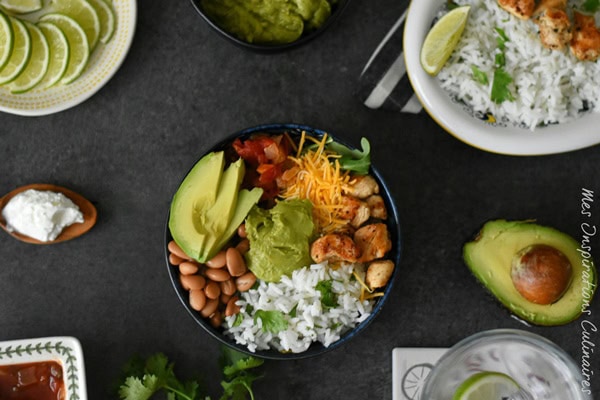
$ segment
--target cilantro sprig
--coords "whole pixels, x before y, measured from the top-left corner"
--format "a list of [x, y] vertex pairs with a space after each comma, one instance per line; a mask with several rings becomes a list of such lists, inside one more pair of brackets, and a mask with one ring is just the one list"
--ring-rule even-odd
[[[156, 353], [145, 359], [135, 356], [126, 364], [123, 370], [124, 376], [117, 391], [121, 400], [149, 400], [156, 394], [164, 392], [169, 400], [210, 400], [209, 396], [201, 389], [198, 380], [179, 380], [174, 371], [174, 363], [170, 362], [167, 356], [162, 353]], [[244, 355], [231, 349], [223, 347], [221, 361], [224, 379], [221, 383], [224, 391], [219, 400], [241, 400], [249, 398], [253, 400], [254, 396], [252, 389], [253, 382], [261, 377], [251, 371], [263, 364], [263, 360]]]
[[586, 0], [583, 4], [583, 9], [588, 12], [592, 12], [591, 13], [598, 11], [599, 8], [600, 10], [600, 0]]

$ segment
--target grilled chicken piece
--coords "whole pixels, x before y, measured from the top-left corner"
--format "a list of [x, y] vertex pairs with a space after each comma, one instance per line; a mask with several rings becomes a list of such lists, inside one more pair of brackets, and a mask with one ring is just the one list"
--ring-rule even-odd
[[358, 175], [352, 179], [351, 184], [347, 185], [343, 188], [345, 194], [361, 199], [365, 199], [371, 195], [379, 193], [379, 187], [377, 182], [372, 176], [368, 175]]
[[313, 242], [311, 246], [311, 257], [316, 263], [320, 263], [324, 261], [330, 261], [334, 262], [339, 261], [356, 262], [361, 253], [359, 248], [355, 243], [350, 236], [338, 233], [331, 233], [323, 236]]
[[370, 209], [368, 205], [364, 202], [354, 197], [344, 196], [343, 199], [343, 207], [340, 211], [340, 214], [343, 219], [350, 221], [350, 225], [355, 228], [359, 227], [370, 218]]
[[578, 59], [582, 61], [596, 61], [600, 56], [600, 30], [595, 26], [595, 17], [574, 11], [575, 28], [573, 34], [570, 45], [570, 49], [573, 55]]
[[518, 18], [526, 20], [532, 16], [535, 6], [535, 0], [497, 0], [500, 7], [512, 14]]
[[391, 250], [392, 246], [390, 235], [385, 224], [383, 223], [374, 223], [362, 227], [355, 232], [354, 237], [354, 241], [360, 250], [359, 262], [367, 262], [384, 257], [387, 252]]
[[571, 40], [572, 37], [571, 22], [566, 12], [567, 0], [541, 0], [534, 12], [534, 20], [539, 28], [540, 40], [544, 47], [554, 50], [563, 50]]
[[392, 261], [388, 260], [377, 260], [370, 263], [367, 269], [366, 275], [365, 282], [370, 289], [375, 289], [380, 288], [386, 286], [393, 273], [395, 265]]
[[387, 219], [387, 210], [384, 201], [382, 197], [378, 195], [372, 195], [365, 200], [370, 210], [371, 217], [380, 219], [384, 220]]

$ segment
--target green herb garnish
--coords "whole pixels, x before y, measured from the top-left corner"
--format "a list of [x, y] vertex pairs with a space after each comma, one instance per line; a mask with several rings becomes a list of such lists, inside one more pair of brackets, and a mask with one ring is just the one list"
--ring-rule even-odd
[[272, 310], [268, 311], [264, 310], [257, 310], [254, 316], [255, 323], [259, 318], [262, 322], [262, 330], [266, 332], [270, 332], [275, 334], [283, 330], [287, 329], [288, 323], [283, 313], [279, 311]]
[[583, 7], [585, 11], [590, 12], [597, 12], [600, 7], [600, 0], [587, 0], [583, 3]]
[[451, 0], [447, 0], [447, 7], [448, 11], [452, 10], [458, 7], [459, 7], [459, 5], [455, 3], [455, 2]]
[[506, 42], [510, 41], [510, 40], [503, 29], [496, 27], [494, 29], [498, 34], [497, 38], [496, 39], [498, 46], [499, 49], [504, 50]]
[[337, 153], [341, 156], [339, 159], [340, 167], [345, 170], [353, 171], [359, 174], [364, 175], [368, 174], [370, 166], [370, 143], [364, 136], [361, 140], [362, 151], [356, 149], [353, 150], [342, 144], [333, 141], [326, 145], [328, 149]]
[[332, 291], [333, 281], [331, 280], [326, 280], [322, 281], [319, 281], [316, 286], [316, 290], [318, 290], [321, 294], [321, 303], [323, 307], [327, 308], [331, 308], [337, 306], [337, 298], [336, 294]]
[[[174, 366], [163, 353], [157, 353], [152, 355], [145, 360], [135, 355], [124, 367], [124, 378], [118, 390], [119, 398], [123, 400], [147, 400], [160, 392], [166, 393], [168, 400], [210, 400], [210, 397], [201, 391], [199, 382], [195, 380], [181, 381], [174, 372]], [[252, 383], [260, 377], [248, 371], [263, 364], [263, 360], [248, 356], [223, 346], [221, 363], [224, 378], [220, 385], [225, 389], [219, 400], [239, 400], [246, 399], [248, 394], [253, 400]]]
[[509, 86], [513, 81], [511, 76], [501, 68], [497, 68], [494, 74], [492, 85], [491, 94], [491, 100], [498, 104], [499, 104], [505, 101], [513, 101], [514, 97], [510, 91]]
[[489, 82], [487, 74], [479, 69], [476, 65], [471, 65], [472, 74], [475, 81], [483, 85], [487, 85]]

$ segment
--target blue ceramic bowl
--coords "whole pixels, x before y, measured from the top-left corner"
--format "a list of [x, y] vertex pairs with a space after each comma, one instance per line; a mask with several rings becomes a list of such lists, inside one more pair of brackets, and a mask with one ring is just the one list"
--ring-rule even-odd
[[333, 6], [330, 16], [320, 28], [306, 33], [294, 42], [282, 44], [269, 44], [249, 43], [237, 37], [221, 27], [206, 14], [202, 7], [200, 0], [190, 0], [198, 13], [219, 36], [239, 47], [256, 52], [263, 53], [274, 53], [298, 47], [311, 41], [325, 32], [340, 16], [350, 1], [351, 0], [339, 0], [337, 4]]
[[[238, 344], [232, 339], [224, 335], [221, 328], [214, 328], [211, 324], [189, 305], [189, 298], [188, 291], [183, 288], [180, 282], [178, 268], [170, 264], [167, 245], [172, 239], [168, 226], [168, 214], [165, 232], [165, 251], [166, 263], [171, 282], [180, 301], [191, 316], [207, 333], [220, 342], [243, 353], [266, 359], [289, 360], [313, 357], [338, 348], [347, 343], [358, 334], [366, 329], [369, 324], [377, 317], [392, 292], [396, 278], [399, 274], [399, 265], [401, 254], [401, 235], [398, 211], [390, 193], [389, 189], [378, 171], [371, 165], [370, 173], [378, 182], [380, 189], [380, 194], [383, 198], [387, 209], [388, 216], [387, 223], [392, 242], [392, 250], [387, 254], [386, 258], [393, 260], [396, 266], [392, 276], [385, 288], [383, 296], [378, 298], [370, 315], [362, 322], [353, 329], [344, 334], [339, 340], [326, 347], [319, 343], [314, 343], [305, 351], [301, 353], [282, 353], [276, 350], [250, 352], [245, 346]], [[268, 124], [245, 129], [229, 136], [205, 152], [199, 159], [210, 152], [222, 150], [229, 146], [235, 138], [245, 139], [257, 133], [280, 134], [286, 132], [293, 137], [298, 137], [303, 131], [314, 137], [321, 137], [326, 133], [337, 142], [345, 145], [350, 148], [355, 148], [326, 131], [297, 124]]]

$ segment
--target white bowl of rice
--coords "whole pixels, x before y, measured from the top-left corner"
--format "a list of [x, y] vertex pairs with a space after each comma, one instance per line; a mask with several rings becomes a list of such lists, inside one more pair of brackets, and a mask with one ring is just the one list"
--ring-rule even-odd
[[[190, 293], [181, 280], [181, 264], [171, 258], [170, 244], [174, 239], [167, 223], [165, 234], [165, 254], [171, 282], [183, 306], [204, 331], [220, 342], [241, 352], [266, 359], [298, 359], [316, 356], [337, 348], [349, 341], [368, 326], [379, 313], [389, 297], [398, 274], [401, 249], [398, 211], [387, 186], [371, 163], [368, 173], [378, 184], [378, 194], [385, 205], [387, 216], [382, 222], [388, 232], [391, 248], [383, 257], [395, 266], [387, 284], [367, 293], [365, 289], [367, 264], [359, 261], [354, 263], [342, 262], [315, 261], [282, 276], [279, 281], [267, 281], [257, 278], [251, 289], [237, 292], [239, 313], [228, 316], [226, 311], [219, 324], [214, 324], [213, 318], [204, 316], [190, 302]], [[298, 124], [268, 124], [245, 129], [230, 136], [208, 150], [205, 154], [216, 151], [231, 152], [232, 142], [236, 139], [244, 140], [265, 134], [275, 136], [284, 134], [296, 140], [305, 134], [323, 141], [326, 136], [350, 148], [354, 148], [321, 130]], [[273, 324], [282, 323], [286, 326], [273, 329]], [[324, 296], [331, 296], [328, 301], [324, 302]], [[200, 269], [206, 267], [198, 263]], [[323, 291], [324, 283], [328, 287]]]
[[[544, 48], [540, 42], [535, 23], [531, 20], [518, 19], [499, 7], [496, 0], [455, 0], [456, 5], [471, 5], [466, 28], [453, 54], [439, 74], [433, 78], [425, 72], [420, 63], [420, 52], [425, 37], [434, 22], [444, 11], [446, 0], [420, 0], [411, 2], [406, 19], [404, 35], [404, 50], [407, 73], [416, 94], [427, 112], [441, 127], [460, 140], [481, 150], [510, 155], [539, 155], [561, 153], [585, 148], [600, 143], [600, 62], [580, 62], [570, 54], [569, 50], [555, 51]], [[505, 69], [512, 78], [510, 89], [515, 100], [498, 103], [491, 100], [490, 91], [499, 30], [505, 33], [508, 38], [505, 49]], [[490, 77], [487, 83], [478, 82], [474, 77], [474, 68]]]

